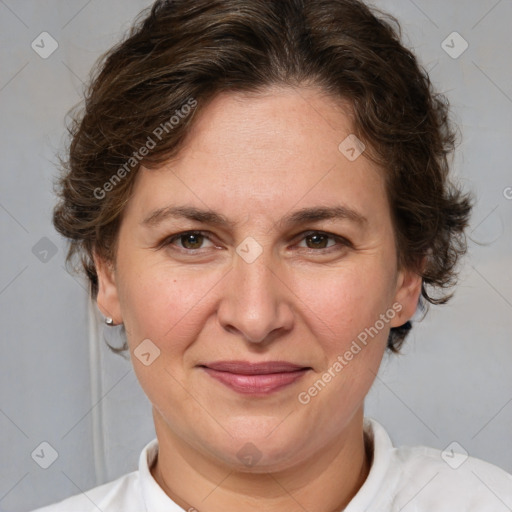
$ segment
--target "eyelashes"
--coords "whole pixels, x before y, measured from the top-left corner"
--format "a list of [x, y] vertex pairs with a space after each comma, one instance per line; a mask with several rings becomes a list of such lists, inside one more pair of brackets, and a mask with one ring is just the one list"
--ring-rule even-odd
[[[192, 230], [178, 233], [166, 238], [160, 245], [180, 252], [183, 254], [204, 254], [205, 249], [220, 249], [211, 239], [211, 235], [209, 232], [200, 230]], [[308, 253], [325, 253], [354, 247], [348, 239], [332, 233], [316, 230], [311, 230], [299, 234], [293, 239], [300, 243], [305, 240], [306, 243], [312, 243], [313, 247], [299, 247], [299, 250], [303, 250]], [[202, 246], [206, 240], [211, 245], [206, 248]], [[181, 243], [181, 247], [175, 243], [177, 242]], [[188, 245], [192, 245], [192, 247], [185, 247]], [[325, 241], [328, 245], [323, 245]], [[331, 241], [335, 242], [330, 244]]]
[[[187, 231], [189, 232], [184, 232], [174, 235], [165, 241], [165, 245], [174, 245], [175, 240], [181, 240], [187, 237], [194, 237], [196, 238], [210, 240], [207, 233], [203, 231]], [[184, 247], [180, 248], [188, 252], [191, 250]], [[192, 248], [192, 250], [197, 250], [200, 248]]]

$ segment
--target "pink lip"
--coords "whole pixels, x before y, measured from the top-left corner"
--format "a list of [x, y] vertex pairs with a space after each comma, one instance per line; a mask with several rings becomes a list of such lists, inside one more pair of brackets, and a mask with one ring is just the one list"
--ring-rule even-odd
[[302, 377], [311, 368], [281, 361], [275, 361], [260, 363], [252, 363], [241, 361], [221, 361], [201, 366], [209, 375], [223, 384], [240, 393], [247, 394], [255, 394], [266, 395], [291, 384]]

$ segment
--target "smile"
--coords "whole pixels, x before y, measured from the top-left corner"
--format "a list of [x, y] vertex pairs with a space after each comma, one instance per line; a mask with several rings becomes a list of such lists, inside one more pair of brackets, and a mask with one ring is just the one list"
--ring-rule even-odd
[[226, 362], [211, 363], [199, 366], [210, 376], [235, 391], [242, 394], [259, 395], [267, 395], [292, 384], [303, 377], [311, 368], [284, 362], [251, 363], [236, 361], [224, 361]]

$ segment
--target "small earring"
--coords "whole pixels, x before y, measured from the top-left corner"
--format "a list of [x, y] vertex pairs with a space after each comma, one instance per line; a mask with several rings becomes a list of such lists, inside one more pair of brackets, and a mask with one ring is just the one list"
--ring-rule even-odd
[[114, 322], [112, 318], [110, 317], [106, 317], [104, 321], [105, 321], [105, 325], [106, 324], [109, 326], [114, 326]]

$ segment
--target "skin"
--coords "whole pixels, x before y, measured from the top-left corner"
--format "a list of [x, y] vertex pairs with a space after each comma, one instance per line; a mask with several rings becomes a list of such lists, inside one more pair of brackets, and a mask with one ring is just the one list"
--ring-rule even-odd
[[[351, 162], [337, 149], [340, 142], [353, 132], [349, 106], [313, 88], [272, 88], [256, 94], [224, 93], [201, 110], [179, 156], [155, 171], [141, 168], [123, 215], [114, 266], [95, 257], [100, 283], [97, 301], [100, 309], [126, 328], [134, 370], [151, 403], [159, 446], [158, 460], [150, 471], [163, 490], [186, 511], [191, 507], [203, 512], [234, 510], [337, 511], [348, 504], [368, 475], [371, 460], [363, 437], [363, 404], [383, 357], [390, 328], [404, 324], [416, 310], [422, 279], [412, 271], [398, 268], [394, 232], [381, 169], [363, 155]], [[312, 368], [298, 382], [264, 397], [241, 395], [208, 376], [198, 365], [218, 360], [288, 361]], [[371, 326], [397, 302], [402, 309], [306, 406], [298, 401], [298, 393], [308, 390], [366, 328]], [[153, 228], [141, 223], [155, 209], [171, 205], [185, 205], [217, 211], [235, 224], [226, 228], [181, 218], [169, 218]], [[367, 220], [362, 224], [349, 219], [327, 219], [290, 226], [279, 222], [285, 215], [302, 208], [339, 205], [355, 210]], [[159, 348], [161, 354], [146, 367], [132, 353], [145, 338]], [[250, 264], [236, 253], [236, 248], [249, 236], [262, 247], [262, 253]], [[260, 459], [249, 467], [236, 455], [248, 442], [255, 446]], [[302, 233], [313, 229], [348, 239], [348, 244], [335, 238], [309, 238]], [[170, 236], [191, 230], [207, 231], [204, 238], [179, 237], [169, 242]]]

